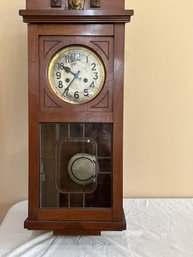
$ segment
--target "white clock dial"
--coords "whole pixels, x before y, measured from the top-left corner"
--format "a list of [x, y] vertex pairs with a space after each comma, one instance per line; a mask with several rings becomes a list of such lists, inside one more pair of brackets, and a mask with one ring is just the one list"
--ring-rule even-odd
[[48, 69], [48, 79], [51, 87], [55, 94], [61, 99], [66, 102], [73, 104], [80, 104], [85, 103], [90, 101], [97, 96], [102, 89], [105, 81], [105, 68], [103, 63], [101, 59], [97, 54], [86, 47], [77, 45], [66, 47], [61, 50], [54, 56], [50, 62]]

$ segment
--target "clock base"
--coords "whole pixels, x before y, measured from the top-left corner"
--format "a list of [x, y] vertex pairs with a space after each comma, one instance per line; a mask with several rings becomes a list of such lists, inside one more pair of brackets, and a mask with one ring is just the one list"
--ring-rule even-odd
[[53, 230], [53, 234], [58, 235], [100, 235], [102, 230], [103, 231], [121, 231], [126, 229], [126, 223], [124, 213], [122, 221], [115, 222], [113, 221], [52, 221], [38, 220], [40, 221], [35, 220], [31, 220], [27, 218], [24, 223], [24, 228], [26, 228], [30, 230]]
[[55, 230], [54, 229], [53, 234], [56, 235], [73, 236], [71, 235], [75, 236], [79, 236], [81, 235], [90, 236], [99, 236], [101, 235], [101, 231], [97, 230], [69, 230], [57, 229], [59, 230]]

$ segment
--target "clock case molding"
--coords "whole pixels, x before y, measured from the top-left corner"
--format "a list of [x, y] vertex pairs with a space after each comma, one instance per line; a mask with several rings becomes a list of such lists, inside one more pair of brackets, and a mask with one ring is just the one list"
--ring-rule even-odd
[[[124, 1], [111, 1], [109, 7], [109, 1], [101, 0], [101, 8], [93, 9], [89, 7], [89, 1], [85, 1], [85, 10], [70, 10], [59, 8], [51, 8], [48, 0], [37, 1], [31, 0], [27, 0], [27, 8], [19, 12], [24, 22], [28, 23], [28, 71], [29, 101], [29, 200], [28, 217], [24, 224], [24, 228], [36, 230], [42, 229], [47, 230], [53, 230], [55, 234], [86, 234], [97, 235], [106, 230], [124, 230], [126, 227], [122, 202], [123, 197], [122, 192], [123, 167], [122, 163], [123, 155], [123, 95], [124, 73], [124, 45], [125, 25], [133, 14], [133, 10], [124, 10]], [[42, 208], [40, 202], [40, 155], [39, 143], [40, 124], [63, 124], [79, 123], [83, 124], [96, 123], [112, 124], [112, 177], [111, 206], [107, 208]], [[106, 68], [106, 79], [104, 87], [98, 96], [88, 103], [79, 105], [71, 105], [63, 101], [56, 96], [50, 88], [48, 83], [46, 71], [51, 57], [58, 51], [67, 45], [83, 45], [95, 51], [101, 56]]]

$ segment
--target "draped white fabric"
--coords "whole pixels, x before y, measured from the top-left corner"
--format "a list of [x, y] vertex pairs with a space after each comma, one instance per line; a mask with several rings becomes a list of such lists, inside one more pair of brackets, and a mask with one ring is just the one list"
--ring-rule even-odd
[[127, 223], [127, 230], [122, 232], [102, 232], [102, 236], [53, 236], [52, 232], [48, 231], [29, 231], [23, 228], [23, 222], [27, 216], [27, 201], [20, 202], [11, 207], [0, 227], [0, 257], [193, 257], [193, 199], [124, 199], [124, 207]]

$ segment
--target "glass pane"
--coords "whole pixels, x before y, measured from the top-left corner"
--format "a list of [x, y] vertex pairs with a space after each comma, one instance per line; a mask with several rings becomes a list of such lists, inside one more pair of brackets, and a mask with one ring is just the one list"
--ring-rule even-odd
[[107, 174], [100, 174], [100, 175], [98, 178], [98, 184], [96, 190], [91, 194], [86, 194], [85, 199], [85, 206], [88, 207], [110, 207], [111, 205], [111, 175]]
[[59, 196], [58, 191], [55, 185], [54, 170], [54, 159], [49, 158], [47, 159], [41, 159], [40, 168], [40, 182], [41, 180], [40, 187], [41, 196], [40, 199], [40, 206], [45, 207], [57, 207], [59, 204]]
[[111, 123], [41, 123], [40, 128], [40, 207], [45, 208], [59, 207], [64, 208], [89, 208], [93, 207], [97, 208], [110, 207], [112, 206], [111, 200], [112, 176], [112, 133], [113, 131]]

